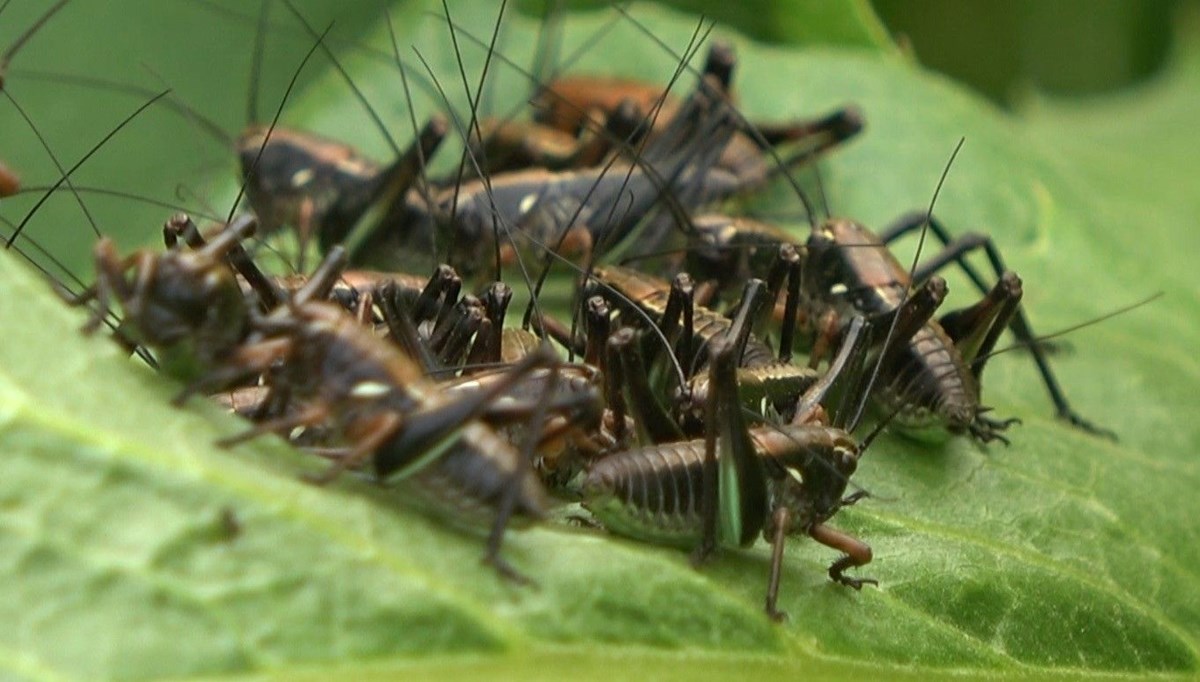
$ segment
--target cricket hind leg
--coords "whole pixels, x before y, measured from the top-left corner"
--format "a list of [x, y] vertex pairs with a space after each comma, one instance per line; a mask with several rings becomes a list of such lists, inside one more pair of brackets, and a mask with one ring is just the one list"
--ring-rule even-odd
[[[983, 250], [997, 278], [1002, 280], [1008, 271], [998, 250], [991, 238], [981, 233], [969, 233], [954, 239], [938, 220], [923, 212], [914, 212], [903, 217], [879, 234], [883, 242], [889, 244], [905, 234], [919, 229], [928, 222], [929, 230], [943, 245], [944, 249], [914, 272], [914, 281], [919, 281], [952, 263], [957, 264], [980, 292], [986, 295], [990, 293], [990, 289], [978, 271], [965, 257], [974, 250]], [[1113, 440], [1117, 437], [1111, 430], [1094, 424], [1077, 413], [1070, 405], [1047, 360], [1051, 349], [1045, 343], [1038, 341], [1022, 308], [1018, 304], [1013, 310], [1007, 324], [1021, 344], [1027, 348], [1032, 356], [1048, 393], [1056, 409], [1057, 416], [1083, 431]]]
[[842, 551], [844, 555], [831, 564], [828, 571], [831, 579], [836, 582], [858, 590], [865, 584], [879, 585], [877, 580], [869, 578], [852, 578], [843, 574], [846, 569], [865, 565], [871, 562], [873, 555], [870, 546], [858, 539], [824, 524], [816, 524], [809, 530], [809, 534], [815, 541], [837, 550]]

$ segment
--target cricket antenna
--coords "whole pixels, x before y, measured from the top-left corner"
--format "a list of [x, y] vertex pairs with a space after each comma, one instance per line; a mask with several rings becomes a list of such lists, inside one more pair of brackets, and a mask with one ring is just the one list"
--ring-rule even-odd
[[[509, 242], [513, 242], [513, 231], [497, 207], [492, 188], [480, 161], [470, 149], [467, 143], [463, 157], [464, 163], [459, 169], [460, 179], [466, 162], [470, 162], [474, 170], [483, 181], [484, 191], [492, 208], [493, 218], [494, 241], [500, 242], [499, 234], [502, 229]], [[443, 101], [449, 106], [450, 100], [442, 88], [433, 70], [421, 52], [414, 48], [415, 52], [432, 79]], [[518, 255], [517, 264], [527, 290], [534, 292], [532, 280], [522, 258]], [[468, 141], [471, 131], [463, 127], [461, 121], [451, 111], [451, 120], [463, 141]], [[459, 61], [464, 87], [470, 88], [460, 56]], [[453, 210], [457, 203], [458, 184], [456, 186], [450, 221], [452, 225], [455, 219]], [[536, 295], [531, 295], [531, 305], [537, 308], [539, 320], [542, 316], [541, 311], [536, 302]], [[446, 18], [453, 35], [457, 30], [449, 16], [447, 7]], [[496, 280], [500, 278], [499, 259], [497, 259]], [[472, 122], [475, 120], [473, 111]]]
[[[494, 57], [529, 80], [533, 85], [535, 93], [545, 93], [580, 116], [588, 128], [632, 155], [633, 164], [641, 170], [655, 187], [660, 200], [677, 224], [694, 232], [689, 216], [669, 187], [682, 170], [668, 174], [676, 177], [666, 178], [642, 157], [649, 137], [642, 134], [658, 120], [670, 91], [688, 69], [687, 64], [698, 51], [713, 28], [702, 17], [684, 51], [684, 56], [675, 55], [681, 60], [671, 78], [650, 109], [645, 123], [639, 123], [637, 129], [629, 133], [620, 134], [603, 123], [593, 120], [587, 111], [550, 89], [533, 74], [499, 52]], [[565, 65], [572, 64], [589, 49], [594, 48], [616, 23], [618, 16], [590, 35], [579, 48], [570, 53], [565, 60]], [[548, 260], [541, 270], [531, 303], [526, 309], [523, 325], [527, 328], [533, 313], [532, 301], [538, 296], [553, 264]], [[486, 47], [488, 44], [461, 26], [454, 25], [455, 30], [477, 45]], [[593, 250], [601, 254], [616, 235], [607, 230], [608, 236]], [[614, 154], [601, 169], [600, 174], [604, 175], [621, 159]], [[610, 225], [617, 216], [618, 206], [612, 205], [605, 223]], [[627, 171], [621, 187], [622, 194], [630, 180], [633, 168]], [[565, 224], [573, 224], [583, 210], [582, 204]], [[568, 234], [559, 235], [554, 250], [560, 248]], [[515, 108], [503, 120], [509, 120], [518, 113]], [[581, 201], [585, 203], [593, 196], [590, 191]], [[629, 215], [630, 211], [627, 205], [623, 215]], [[585, 273], [590, 272], [590, 264]]]
[[[468, 99], [468, 104], [471, 110], [471, 117], [465, 130], [463, 151], [458, 168], [450, 210], [450, 223], [454, 223], [457, 214], [460, 190], [468, 159], [471, 135], [482, 141], [483, 136], [478, 121], [480, 99], [498, 40], [504, 14], [507, 7], [507, 0], [502, 0], [494, 26], [493, 33], [488, 44], [486, 56], [477, 87], [473, 96], [468, 80], [456, 29], [447, 2], [442, 0], [444, 16], [449, 30], [462, 83]], [[497, 226], [493, 224], [495, 280], [499, 280], [501, 276], [501, 246]], [[480, 171], [480, 177], [489, 195], [491, 194], [490, 176]], [[487, 159], [484, 157], [473, 163], [481, 168], [487, 167]], [[480, 154], [485, 154], [481, 146]]]
[[538, 95], [544, 84], [548, 82], [551, 75], [552, 65], [556, 63], [561, 48], [563, 4], [562, 0], [546, 0], [538, 32], [538, 40], [535, 52], [532, 72], [533, 78], [533, 90], [531, 99]]
[[[11, 61], [16, 54], [40, 28], [46, 24], [69, 0], [60, 0], [39, 17], [29, 28], [18, 37], [0, 59], [0, 88], [32, 131], [60, 174], [64, 176], [68, 175], [47, 141], [33, 121], [12, 95], [5, 87], [7, 75]], [[77, 192], [68, 177], [67, 185], [71, 189], [82, 212], [97, 236], [101, 236], [101, 232], [92, 214]], [[1, 15], [9, 2], [0, 7]], [[16, 193], [15, 183], [10, 193]], [[15, 240], [16, 231], [12, 236]], [[11, 240], [7, 243], [11, 246]]]
[[279, 121], [288, 98], [294, 90], [300, 75], [309, 60], [323, 41], [325, 37], [332, 29], [334, 25], [332, 21], [316, 39], [293, 74], [291, 79], [278, 105], [253, 161], [247, 170], [234, 200], [225, 221], [227, 223], [231, 222], [239, 204], [244, 196], [249, 182], [253, 178], [263, 154]]
[[258, 113], [258, 93], [261, 80], [261, 72], [265, 46], [265, 35], [267, 26], [269, 22], [269, 12], [270, 0], [262, 0], [255, 32], [254, 46], [252, 52], [251, 70], [249, 75], [246, 108], [246, 124], [249, 125], [259, 120]]
[[[13, 43], [0, 58], [0, 89], [4, 88], [6, 76], [10, 62], [15, 55], [41, 27], [55, 15], [70, 0], [59, 0], [44, 13], [23, 33]], [[0, 8], [0, 14], [7, 7], [8, 1]]]
[[[545, 254], [547, 259], [561, 263], [591, 278], [590, 269], [584, 270], [558, 253], [555, 248], [523, 230], [513, 230], [501, 213], [496, 210], [495, 217], [500, 229], [504, 231], [507, 238], [515, 243], [514, 237], [519, 236], [537, 247]], [[671, 344], [650, 317], [612, 286], [592, 278], [600, 287], [629, 304], [632, 311], [647, 322], [648, 326], [659, 342], [669, 349]], [[429, 64], [420, 51], [413, 48], [416, 54], [430, 76], [444, 103], [449, 104], [449, 100]], [[532, 291], [533, 287], [523, 259], [518, 258], [517, 263], [526, 286]], [[672, 353], [668, 353], [674, 369], [681, 384], [687, 382], [682, 368]], [[467, 133], [458, 117], [451, 112], [451, 120], [461, 137], [466, 138]], [[468, 154], [467, 160], [472, 163], [476, 172], [482, 177], [484, 172], [474, 154]], [[535, 294], [530, 301], [531, 310], [535, 312], [538, 319], [543, 318]], [[485, 192], [494, 209], [495, 201], [490, 186], [485, 186]], [[578, 214], [569, 221], [574, 222]], [[453, 30], [461, 30], [455, 26]]]
[[[965, 136], [960, 138], [944, 168], [931, 199], [922, 228], [909, 272], [910, 278], [916, 270], [919, 262], [937, 199], [957, 156], [965, 142]], [[900, 317], [896, 315], [892, 319], [880, 351], [879, 361], [875, 363], [871, 376], [864, 390], [854, 417], [848, 424], [847, 431], [852, 432], [859, 423], [868, 404], [871, 392], [877, 380]], [[906, 288], [896, 309], [903, 308], [910, 295], [909, 288]]]
[[[495, 47], [499, 34], [506, 3], [502, 4], [495, 23], [492, 37], [487, 46], [487, 55], [476, 93], [472, 98], [457, 38], [459, 30], [450, 15], [448, 7], [443, 2], [445, 18], [452, 37], [463, 85], [466, 90], [472, 114], [466, 130], [460, 128], [460, 134], [464, 140], [464, 148], [458, 171], [459, 183], [455, 186], [449, 221], [454, 224], [459, 196], [458, 189], [468, 160], [483, 183], [483, 189], [492, 207], [493, 217], [493, 239], [495, 279], [499, 280], [502, 274], [500, 230], [504, 231], [508, 242], [514, 244], [512, 231], [497, 209], [489, 175], [482, 170], [487, 164], [486, 158], [478, 159], [470, 148], [470, 135], [475, 135], [476, 139], [483, 140], [478, 120], [478, 102], [486, 81], [487, 71], [496, 52]], [[539, 288], [535, 287], [521, 255], [517, 252], [517, 264], [523, 281], [530, 294], [529, 308], [526, 315], [535, 314], [540, 321], [544, 318], [538, 299]], [[573, 216], [568, 225], [575, 221]], [[538, 326], [545, 328], [544, 322]]]
[[[401, 83], [408, 109], [410, 122], [414, 139], [419, 140], [421, 136], [420, 127], [417, 121], [414, 103], [408, 77], [408, 69], [401, 58], [398, 42], [390, 11], [385, 8], [385, 13], [394, 60], [400, 74]], [[427, 167], [428, 159], [424, 145], [415, 144], [417, 167], [417, 176], [415, 184], [420, 195], [428, 206], [434, 206], [433, 193], [428, 182]], [[431, 259], [436, 266], [437, 240], [438, 229], [432, 229], [430, 241]]]
[[[318, 40], [317, 44], [359, 101], [396, 156], [400, 156], [402, 152], [400, 147], [390, 133], [387, 126], [382, 120], [375, 109], [370, 104], [361, 90], [349, 75], [324, 40]], [[290, 0], [283, 0], [285, 6], [304, 27], [310, 37], [315, 39], [317, 35], [313, 28]]]
[[904, 409], [905, 405], [901, 403], [894, 409], [882, 420], [860, 441], [858, 450], [860, 454], [866, 451], [878, 436], [900, 413]]
[[832, 213], [830, 207], [823, 179], [823, 175], [820, 171], [819, 164], [814, 163], [813, 168], [813, 173], [821, 206], [826, 218], [832, 217]]
[[84, 215], [96, 236], [103, 235], [90, 211], [82, 200], [72, 182], [67, 178], [68, 174], [45, 138], [30, 116], [25, 111], [6, 88], [1, 90], [34, 134], [62, 177], [66, 180], [68, 187], [74, 195]]
[[[101, 77], [26, 69], [14, 69], [12, 73], [18, 73], [23, 79], [77, 86], [147, 98], [160, 91]], [[186, 119], [199, 130], [220, 144], [230, 148], [234, 148], [234, 140], [224, 129], [213, 120], [181, 101], [175, 96], [168, 96], [160, 106], [170, 109]], [[142, 63], [141, 67], [167, 88], [171, 87], [165, 78], [150, 65]]]
[[107, 134], [95, 145], [73, 166], [62, 174], [59, 179], [39, 200], [18, 225], [6, 243], [5, 248], [11, 248], [32, 217], [63, 183], [68, 182], [71, 175], [88, 160], [114, 136], [140, 114], [160, 99], [168, 95], [171, 90], [165, 90], [144, 103], [117, 126]]
[[1048, 334], [1039, 336], [998, 349], [981, 356], [976, 360], [986, 360], [1000, 354], [1016, 350], [1022, 350], [1100, 323], [1147, 305], [1164, 296], [1165, 292], [1159, 291], [1133, 303], [1121, 307], [1096, 317], [1067, 327]]
[[[101, 187], [73, 185], [69, 189], [80, 195], [88, 194], [118, 198], [141, 204], [152, 206], [178, 212], [185, 212], [197, 217], [215, 222], [221, 220], [208, 209], [200, 209], [174, 202], [161, 200], [155, 198], [121, 190]], [[20, 188], [14, 195], [46, 192], [53, 189], [53, 185], [34, 185]]]
[[[731, 111], [736, 118], [740, 129], [752, 138], [754, 142], [765, 150], [778, 167], [786, 168], [789, 164], [768, 142], [761, 132], [742, 115], [735, 107], [730, 107]], [[793, 190], [805, 209], [811, 227], [814, 231], [818, 227], [816, 210], [810, 199], [790, 173], [784, 172], [784, 177]], [[626, 6], [618, 5], [614, 8], [628, 20], [640, 32], [669, 54], [679, 57], [669, 45], [653, 32], [630, 15]]]

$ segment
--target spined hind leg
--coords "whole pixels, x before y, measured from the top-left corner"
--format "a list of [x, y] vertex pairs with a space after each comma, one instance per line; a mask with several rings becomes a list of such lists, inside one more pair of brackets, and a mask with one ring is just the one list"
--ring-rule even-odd
[[[999, 252], [990, 237], [977, 233], [968, 233], [954, 239], [937, 218], [928, 218], [929, 230], [944, 246], [942, 251], [920, 267], [914, 274], [914, 281], [920, 281], [952, 263], [956, 264], [967, 276], [981, 293], [990, 293], [984, 279], [966, 257], [972, 251], [983, 250], [997, 278], [1003, 280], [1007, 271]], [[1006, 323], [1021, 344], [1027, 348], [1032, 356], [1059, 417], [1077, 428], [1096, 435], [1115, 440], [1116, 436], [1112, 431], [1086, 420], [1071, 407], [1047, 360], [1048, 347], [1037, 339], [1022, 308], [1018, 304]], [[923, 211], [906, 215], [879, 235], [887, 245], [907, 233], [921, 229], [928, 217]]]

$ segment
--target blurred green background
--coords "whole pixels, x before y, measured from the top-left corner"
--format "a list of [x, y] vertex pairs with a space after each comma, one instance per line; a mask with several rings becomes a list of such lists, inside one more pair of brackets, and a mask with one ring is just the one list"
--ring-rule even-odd
[[[924, 64], [976, 89], [1001, 106], [1011, 107], [1031, 90], [1060, 95], [1087, 95], [1117, 89], [1147, 78], [1163, 66], [1174, 42], [1173, 24], [1180, 13], [1200, 5], [1192, 0], [872, 0], [868, 4], [899, 46]], [[782, 42], [804, 34], [804, 27], [795, 25], [785, 2], [769, 0], [729, 3], [716, 7], [703, 0], [670, 0], [668, 4], [691, 11], [705, 11], [721, 21], [738, 25], [759, 40]]]
[[872, 0], [873, 6], [901, 45], [908, 45], [923, 64], [970, 85], [1001, 105], [1011, 105], [1030, 89], [1064, 95], [1082, 95], [1116, 89], [1147, 78], [1163, 65], [1174, 41], [1171, 27], [1177, 14], [1197, 4], [1180, 0], [1022, 0]]

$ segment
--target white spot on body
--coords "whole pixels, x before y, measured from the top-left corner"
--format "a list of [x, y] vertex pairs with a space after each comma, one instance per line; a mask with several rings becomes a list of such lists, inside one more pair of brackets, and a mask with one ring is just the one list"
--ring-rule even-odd
[[519, 212], [523, 215], [529, 212], [536, 204], [538, 200], [538, 196], [536, 193], [532, 193], [523, 197], [519, 204]]
[[357, 398], [368, 398], [366, 399], [378, 398], [386, 395], [391, 391], [391, 387], [382, 382], [364, 381], [355, 385], [351, 391], [351, 396]]
[[458, 392], [476, 392], [482, 389], [482, 388], [479, 382], [475, 380], [468, 381], [465, 381], [452, 387], [451, 390]]
[[802, 475], [800, 471], [794, 468], [790, 467], [785, 467], [786, 472], [795, 482], [799, 484], [803, 484], [803, 479]]
[[207, 273], [204, 278], [204, 285], [206, 289], [216, 289], [221, 283], [223, 278], [221, 271], [214, 270]]
[[296, 188], [302, 187], [310, 182], [314, 176], [314, 172], [310, 167], [296, 172], [291, 179], [291, 185]]

